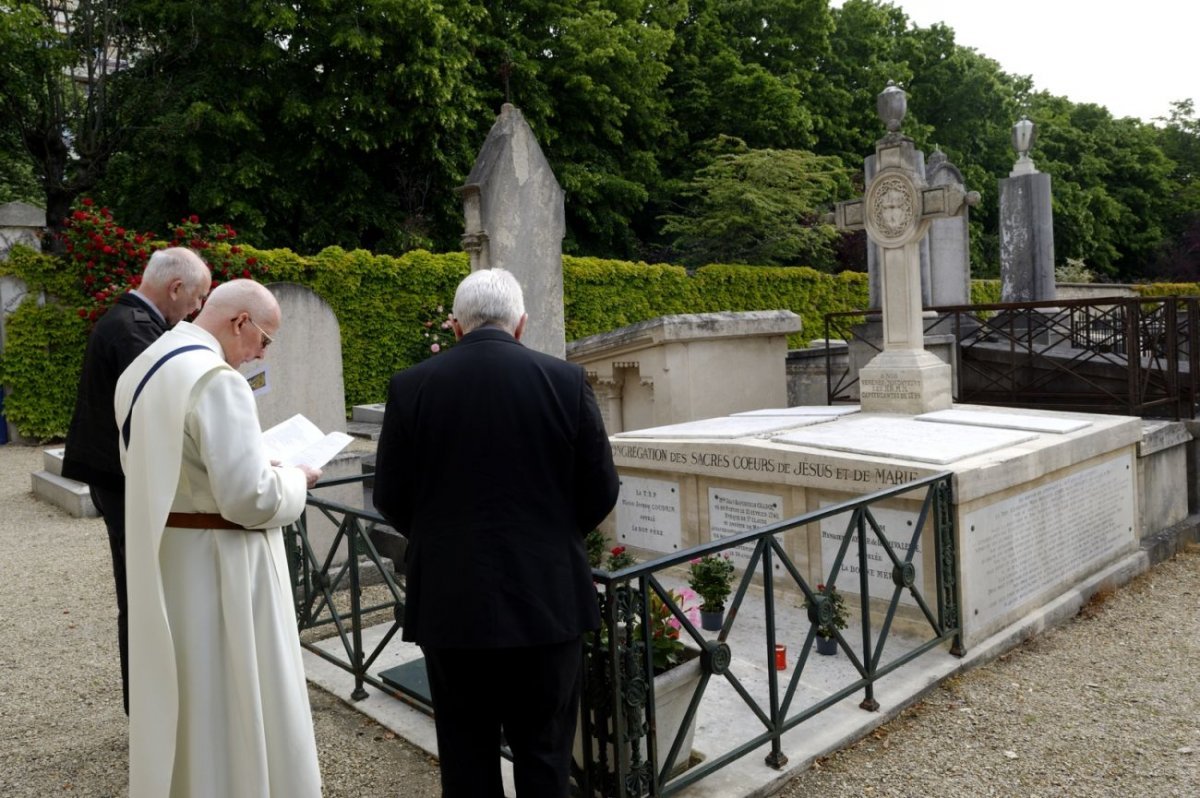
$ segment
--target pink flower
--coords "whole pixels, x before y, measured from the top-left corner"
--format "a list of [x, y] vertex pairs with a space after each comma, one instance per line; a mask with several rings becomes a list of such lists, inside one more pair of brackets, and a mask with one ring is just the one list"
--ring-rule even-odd
[[441, 346], [437, 343], [433, 343], [430, 348], [431, 352], [435, 354], [440, 352]]

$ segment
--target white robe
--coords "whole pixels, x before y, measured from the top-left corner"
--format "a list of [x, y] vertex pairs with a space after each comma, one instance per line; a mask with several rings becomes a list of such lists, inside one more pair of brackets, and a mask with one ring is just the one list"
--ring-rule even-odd
[[[125, 420], [136, 388], [148, 370], [169, 351], [198, 342], [208, 349], [185, 352], [165, 362], [147, 382], [133, 409], [129, 446], [120, 445], [126, 477], [126, 544], [130, 647], [130, 798], [302, 798], [321, 795], [315, 742], [280, 525], [293, 523], [304, 510], [306, 477], [299, 469], [272, 467], [264, 449], [254, 399], [246, 380], [224, 362], [219, 342], [205, 330], [184, 322], [152, 344], [119, 379], [114, 403], [119, 423]], [[170, 511], [218, 513], [248, 530], [163, 528]]]

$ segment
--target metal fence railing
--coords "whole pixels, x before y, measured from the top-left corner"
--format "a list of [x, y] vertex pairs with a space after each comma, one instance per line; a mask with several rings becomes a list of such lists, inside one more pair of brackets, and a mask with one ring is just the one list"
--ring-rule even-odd
[[[952, 654], [961, 655], [958, 576], [950, 472], [826, 507], [820, 510], [614, 572], [593, 571], [603, 627], [585, 639], [583, 702], [573, 778], [577, 796], [668, 796], [767, 746], [766, 765], [781, 768], [787, 761], [781, 742], [784, 733], [861, 691], [863, 709], [876, 710], [875, 685], [890, 672], [948, 642]], [[309, 538], [307, 517], [284, 530], [300, 630], [329, 628], [342, 646], [303, 642], [304, 648], [345, 670], [355, 680], [354, 699], [365, 698], [367, 685], [425, 711], [429, 709], [376, 676], [377, 660], [400, 628], [405, 593], [371, 539], [385, 522], [377, 513], [310, 496], [307, 511], [328, 518], [337, 528], [325, 552], [315, 550]], [[706, 634], [694, 625], [670, 584], [673, 570], [702, 554], [738, 550], [752, 552], [731, 597], [721, 631]], [[653, 660], [653, 624], [642, 623], [653, 614], [670, 622], [695, 658], [682, 729], [660, 748], [652, 731], [659, 728]], [[758, 729], [737, 740], [726, 733], [724, 750], [708, 749], [702, 762], [693, 761], [682, 731], [710, 708], [717, 683], [731, 692]], [[816, 628], [831, 621], [834, 587], [851, 596], [847, 629], [835, 633], [837, 647], [846, 659], [846, 680], [816, 695], [801, 687], [813, 669]], [[813, 580], [810, 568], [788, 553], [815, 533], [837, 545], [828, 572]], [[879, 506], [899, 503], [911, 509], [913, 518], [902, 534], [891, 534], [877, 517]], [[789, 640], [804, 640], [784, 681], [775, 667], [775, 647], [785, 630]], [[363, 604], [362, 569], [377, 569], [384, 600]], [[905, 623], [925, 629], [920, 636], [893, 630], [900, 611], [908, 614]], [[373, 647], [364, 646], [364, 624], [385, 626]], [[922, 573], [920, 552], [931, 545], [934, 574]], [[872, 589], [870, 572], [888, 577], [887, 593]], [[756, 693], [751, 683], [765, 671], [766, 691]], [[362, 476], [319, 483], [318, 488], [362, 480]], [[808, 609], [795, 609], [800, 599]]]
[[[301, 640], [303, 648], [349, 672], [356, 682], [352, 697], [357, 701], [367, 696], [365, 685], [370, 685], [401, 700], [407, 700], [404, 695], [370, 673], [377, 659], [401, 628], [404, 603], [404, 589], [393, 573], [390, 561], [380, 555], [371, 536], [387, 523], [378, 513], [317, 497], [309, 493], [305, 515], [296, 523], [284, 529], [285, 544], [292, 581], [297, 619], [301, 631], [331, 628], [341, 643], [341, 656], [309, 641]], [[308, 534], [309, 513], [322, 515], [335, 525], [336, 531], [326, 551], [315, 550]], [[364, 618], [379, 624], [381, 616], [389, 624], [380, 641], [368, 650], [363, 641]], [[381, 600], [366, 606], [362, 605], [364, 568], [369, 568], [373, 579], [383, 586]], [[369, 477], [364, 475], [321, 481], [317, 489], [359, 482]]]
[[[1200, 396], [1200, 344], [1197, 340], [1200, 298], [1195, 297], [1118, 298], [934, 307], [926, 324], [926, 333], [948, 333], [954, 337], [953, 357], [957, 373], [954, 397], [956, 402], [1192, 419]], [[826, 314], [826, 339], [843, 339], [867, 357], [881, 348], [869, 333], [865, 311]], [[866, 360], [852, 356], [846, 368], [835, 368], [830, 354], [827, 393], [829, 403], [857, 401], [857, 364]]]
[[[788, 761], [782, 746], [783, 734], [861, 691], [863, 710], [878, 709], [874, 687], [886, 674], [949, 642], [953, 654], [961, 655], [958, 583], [949, 472], [862, 497], [615, 572], [595, 571], [604, 625], [586, 641], [581, 758], [575, 777], [579, 796], [670, 796], [766, 746], [765, 765], [780, 768]], [[740, 549], [752, 551], [718, 634], [707, 636], [689, 620], [677, 593], [666, 585], [670, 570], [704, 554]], [[653, 665], [654, 625], [644, 620], [665, 613], [672, 617], [682, 639], [698, 651], [698, 678], [690, 691], [682, 722], [659, 744], [664, 713], [656, 706], [656, 682]], [[832, 617], [832, 587], [858, 594], [845, 633], [836, 630], [837, 647], [850, 663], [846, 680], [819, 691], [802, 688], [813, 669], [816, 630]], [[739, 738], [731, 725], [722, 725], [722, 745], [705, 749], [703, 762], [692, 761], [686, 746], [690, 724], [712, 703], [708, 700], [718, 684], [735, 698], [721, 710], [751, 717], [750, 731]], [[790, 544], [824, 522], [820, 535], [832, 535], [838, 545], [828, 573], [815, 580], [808, 578], [809, 568], [789, 555]], [[872, 506], [903, 496], [920, 503], [915, 520], [904, 538], [886, 533]], [[792, 640], [804, 640], [785, 680], [776, 666], [776, 645], [786, 627]], [[925, 631], [918, 639], [893, 633], [903, 595], [912, 601], [905, 608]], [[934, 575], [919, 578], [914, 558], [922, 540], [933, 547]], [[874, 596], [868, 574], [886, 572], [891, 587], [886, 595]], [[766, 672], [766, 689], [755, 692], [749, 684]], [[850, 585], [837, 581], [845, 572], [859, 575]], [[762, 612], [746, 611], [751, 601], [762, 601]], [[794, 609], [800, 597], [808, 610]]]

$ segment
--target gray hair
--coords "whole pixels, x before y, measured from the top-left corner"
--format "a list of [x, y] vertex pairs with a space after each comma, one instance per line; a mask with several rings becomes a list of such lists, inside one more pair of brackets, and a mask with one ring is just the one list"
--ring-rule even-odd
[[498, 268], [477, 270], [463, 280], [457, 288], [453, 305], [454, 316], [465, 333], [487, 325], [497, 326], [512, 334], [525, 313], [522, 288], [510, 271]]
[[149, 289], [168, 286], [176, 279], [182, 280], [187, 287], [194, 287], [202, 283], [208, 283], [211, 279], [209, 270], [202, 258], [190, 249], [179, 247], [171, 247], [153, 252], [142, 274], [142, 285]]

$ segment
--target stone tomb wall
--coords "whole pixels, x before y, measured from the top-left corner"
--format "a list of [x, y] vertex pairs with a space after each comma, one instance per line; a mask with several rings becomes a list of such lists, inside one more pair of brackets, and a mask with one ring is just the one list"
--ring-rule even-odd
[[[1001, 429], [863, 415], [789, 420], [796, 428], [764, 431], [734, 417], [665, 428], [614, 436], [612, 449], [622, 479], [618, 506], [604, 527], [611, 538], [644, 560], [825, 508], [849, 499], [949, 470], [953, 472], [961, 608], [966, 645], [978, 642], [1132, 550], [1139, 539], [1136, 448], [1141, 422], [1123, 417], [1052, 414], [1021, 429]], [[918, 539], [913, 536], [925, 489], [873, 506], [872, 515], [902, 560], [910, 548], [922, 595], [931, 607], [937, 606], [932, 521]], [[810, 585], [827, 582], [851, 516], [848, 512], [778, 536], [786, 553]], [[894, 589], [890, 562], [872, 529], [867, 529], [867, 579], [876, 625]], [[928, 445], [919, 455], [939, 462], [926, 462], [785, 443], [786, 439], [828, 441], [847, 448], [884, 447], [921, 436], [946, 439], [944, 446]], [[860, 594], [856, 535], [852, 537], [835, 583], [853, 603]], [[914, 600], [903, 592], [899, 617], [906, 622], [924, 623]], [[730, 437], [701, 439], [683, 437], [706, 426]], [[777, 561], [777, 587], [800, 593]], [[733, 551], [740, 572], [749, 561], [749, 546]], [[957, 411], [953, 418], [995, 415], [989, 412]], [[878, 432], [898, 425], [905, 428], [894, 436]], [[869, 432], [880, 440], [856, 445]], [[758, 432], [737, 436], [737, 427]]]

